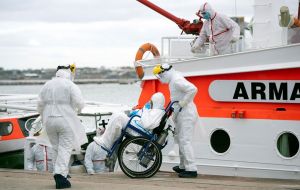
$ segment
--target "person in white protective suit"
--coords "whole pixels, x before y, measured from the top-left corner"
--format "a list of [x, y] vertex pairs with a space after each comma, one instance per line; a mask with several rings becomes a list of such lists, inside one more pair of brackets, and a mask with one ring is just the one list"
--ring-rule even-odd
[[88, 142], [86, 136], [84, 127], [81, 123], [77, 115], [84, 106], [84, 101], [79, 88], [71, 80], [75, 71], [75, 67], [71, 65], [68, 67], [63, 67], [59, 66], [55, 77], [44, 85], [41, 90], [38, 97], [38, 111], [40, 114], [51, 144], [53, 149], [54, 177], [57, 189], [70, 188], [71, 184], [66, 178], [69, 172], [69, 163], [72, 150], [81, 151], [81, 145]]
[[[29, 152], [29, 154], [27, 158], [28, 169], [31, 170], [35, 170], [35, 168], [39, 171], [44, 171], [53, 172], [53, 161], [52, 163], [53, 152], [52, 148], [46, 143], [44, 143], [41, 141], [37, 141], [37, 143], [32, 146]], [[40, 135], [40, 131], [33, 135], [35, 136], [39, 136]]]
[[160, 81], [160, 82], [169, 84], [170, 95], [171, 101], [179, 101], [178, 106], [174, 111], [173, 115], [173, 119], [175, 126], [175, 134], [176, 132], [175, 141], [178, 141], [179, 149], [180, 162], [179, 166], [173, 167], [173, 170], [178, 173], [178, 177], [197, 177], [197, 167], [195, 163], [194, 152], [192, 145], [193, 130], [196, 125], [198, 118], [198, 113], [195, 105], [193, 100], [197, 92], [197, 88], [193, 84], [188, 81], [178, 72], [173, 69], [171, 65], [165, 64], [161, 65], [158, 65], [153, 68], [153, 73]]
[[[107, 153], [104, 149], [102, 149], [100, 145], [99, 145], [94, 141], [93, 140], [88, 146], [86, 150], [85, 157], [85, 166], [88, 174], [93, 175], [91, 174], [108, 172], [109, 170], [109, 169], [105, 164]], [[96, 136], [100, 137], [104, 132], [105, 130], [106, 129], [102, 127], [98, 127], [96, 130]]]
[[231, 19], [225, 15], [220, 14], [214, 11], [209, 3], [205, 3], [200, 6], [200, 10], [195, 14], [205, 19], [200, 33], [198, 37], [192, 46], [191, 51], [195, 53], [201, 50], [208, 37], [211, 47], [211, 55], [217, 55], [224, 54], [233, 52], [234, 45], [233, 44], [239, 40], [240, 32], [240, 28], [237, 23], [236, 23]]
[[[140, 124], [136, 127], [142, 127], [147, 130], [152, 130], [158, 126], [164, 113], [164, 109], [165, 99], [162, 93], [158, 92], [158, 93], [153, 94], [150, 101], [151, 103], [150, 109], [146, 108], [146, 106], [135, 114], [142, 116], [141, 117], [138, 122]], [[113, 145], [114, 142], [120, 137], [122, 129], [126, 126], [130, 118], [125, 113], [117, 112], [110, 117], [110, 118], [109, 122], [103, 135], [99, 137], [94, 137], [94, 141], [100, 145], [107, 149], [111, 149]], [[133, 133], [132, 133], [132, 135], [137, 135]]]

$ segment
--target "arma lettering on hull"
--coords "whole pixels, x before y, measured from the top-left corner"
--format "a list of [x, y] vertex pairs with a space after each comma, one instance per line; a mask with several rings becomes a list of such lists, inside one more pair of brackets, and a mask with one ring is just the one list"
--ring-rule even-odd
[[211, 98], [215, 101], [226, 102], [257, 102], [280, 103], [300, 103], [300, 80], [273, 80], [275, 81], [267, 80], [215, 80], [210, 84], [209, 89], [209, 94]]

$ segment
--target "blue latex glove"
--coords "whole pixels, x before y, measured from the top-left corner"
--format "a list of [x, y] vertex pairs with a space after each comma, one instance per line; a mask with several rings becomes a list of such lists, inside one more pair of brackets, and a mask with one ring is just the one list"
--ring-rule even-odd
[[137, 110], [132, 110], [129, 115], [129, 117], [131, 117], [135, 115], [139, 112], [139, 109], [135, 109]]

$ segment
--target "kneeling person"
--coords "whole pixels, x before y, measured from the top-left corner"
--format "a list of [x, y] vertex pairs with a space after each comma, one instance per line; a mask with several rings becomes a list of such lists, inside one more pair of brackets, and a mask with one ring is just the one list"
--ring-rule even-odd
[[[85, 164], [87, 171], [88, 174], [102, 173], [110, 171], [109, 170], [109, 169], [105, 164], [107, 153], [104, 149], [102, 149], [100, 145], [99, 145], [94, 141], [88, 145], [88, 146], [86, 150], [85, 159]], [[105, 128], [100, 128], [100, 127], [96, 129], [96, 136], [100, 137], [104, 132], [105, 130]]]
[[33, 147], [31, 148], [28, 160], [28, 169], [30, 170], [34, 170], [34, 165], [38, 171], [46, 171], [53, 172], [52, 153], [52, 149], [48, 146], [42, 144], [36, 143], [38, 144], [33, 145]]

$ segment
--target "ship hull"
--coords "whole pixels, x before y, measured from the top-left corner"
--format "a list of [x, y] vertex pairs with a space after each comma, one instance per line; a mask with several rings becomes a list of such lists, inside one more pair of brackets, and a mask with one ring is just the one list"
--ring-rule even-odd
[[[230, 55], [182, 61], [170, 62], [176, 69], [182, 72], [184, 76], [198, 88], [194, 101], [198, 109], [199, 121], [194, 129], [193, 146], [199, 173], [205, 174], [286, 179], [300, 179], [300, 157], [299, 153], [300, 127], [300, 59], [300, 45], [291, 46], [241, 53]], [[146, 75], [142, 85], [142, 90], [138, 105], [142, 105], [156, 92], [163, 92], [169, 101], [169, 90], [167, 85], [163, 85], [151, 75], [151, 66], [145, 69]], [[164, 160], [163, 169], [168, 170], [179, 162], [178, 151], [178, 146], [174, 144], [171, 137], [168, 145], [164, 150]]]
[[24, 169], [24, 149], [20, 149], [22, 150], [18, 150], [10, 152], [0, 153], [0, 168], [5, 168], [20, 169]]

